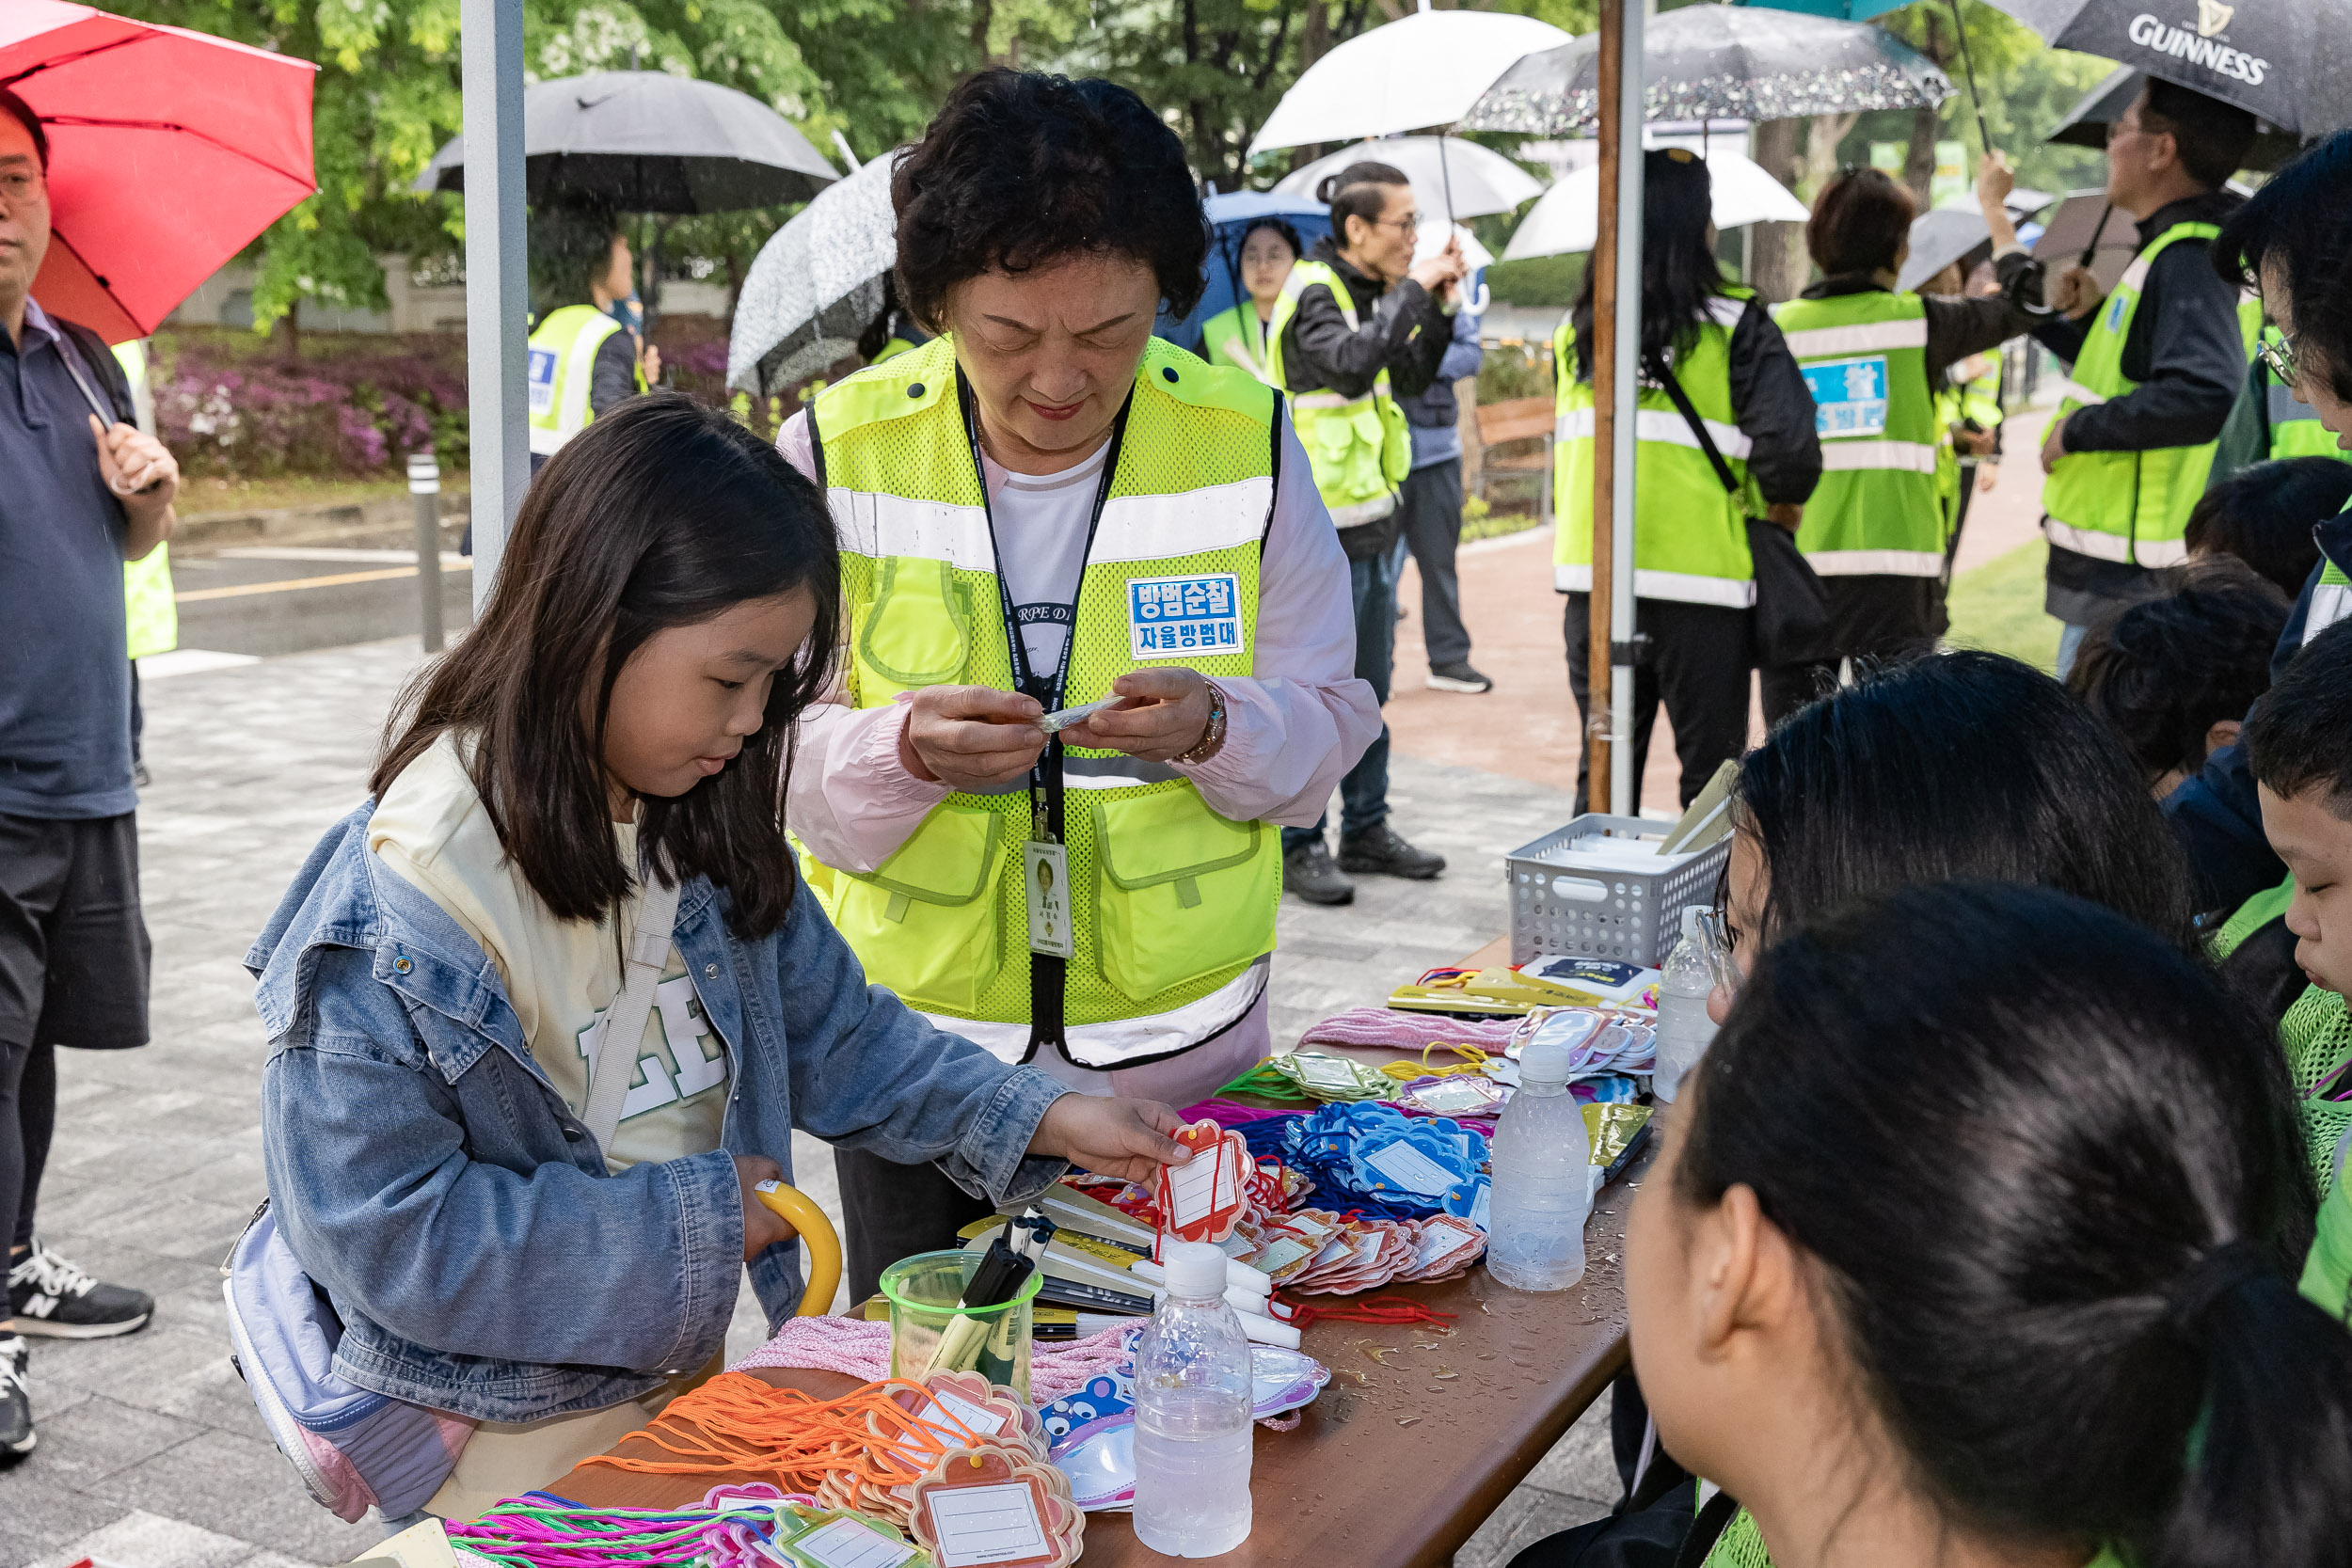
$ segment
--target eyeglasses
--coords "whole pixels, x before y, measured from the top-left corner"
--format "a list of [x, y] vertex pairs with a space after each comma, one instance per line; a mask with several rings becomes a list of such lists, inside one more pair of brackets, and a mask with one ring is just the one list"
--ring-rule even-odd
[[1422, 215], [1416, 212], [1395, 219], [1382, 219], [1371, 220], [1374, 228], [1389, 227], [1399, 227], [1408, 233], [1416, 232], [1422, 225]]
[[2282, 384], [2292, 387], [2297, 380], [2296, 351], [2294, 338], [2281, 332], [2276, 341], [2266, 334], [2258, 342], [2257, 353], [2263, 363]]

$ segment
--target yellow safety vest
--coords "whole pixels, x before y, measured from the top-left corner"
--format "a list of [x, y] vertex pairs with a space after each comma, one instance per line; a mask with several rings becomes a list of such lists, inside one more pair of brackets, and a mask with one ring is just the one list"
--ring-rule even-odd
[[1267, 322], [1260, 320], [1253, 301], [1245, 298], [1240, 304], [1207, 320], [1202, 330], [1201, 356], [1211, 364], [1243, 370], [1261, 379], [1269, 379], [1267, 369]]
[[[124, 562], [124, 577], [128, 653], [133, 660], [170, 651], [177, 647], [177, 618], [167, 541], [138, 561]], [[143, 401], [150, 373], [144, 340], [134, 340], [115, 346], [113, 351], [132, 388], [135, 404]]]
[[1941, 577], [1947, 527], [1938, 487], [1939, 446], [1945, 439], [1926, 374], [1927, 320], [1919, 295], [1874, 290], [1823, 298], [1790, 300], [1772, 311], [1814, 398], [1823, 470], [1819, 485], [1805, 505], [1797, 545], [1819, 574]]
[[[2195, 446], [2132, 451], [2068, 452], [2059, 459], [2044, 485], [2045, 531], [2052, 544], [2093, 558], [2155, 569], [2178, 564], [2187, 558], [2183, 537], [2189, 514], [2204, 489], [2217, 441]], [[2122, 372], [2121, 357], [2151, 265], [2167, 247], [2185, 239], [2213, 239], [2220, 230], [2210, 223], [2181, 223], [2160, 234], [2136, 257], [2100, 310], [2064, 388], [2058, 418], [2126, 393], [2138, 386]], [[2239, 315], [2245, 352], [2250, 358], [2261, 324], [2259, 302], [2249, 295], [2240, 299]]]
[[1265, 330], [1265, 381], [1292, 391], [1293, 419], [1334, 527], [1343, 529], [1385, 519], [1397, 505], [1396, 488], [1411, 471], [1410, 426], [1391, 392], [1389, 371], [1378, 371], [1372, 391], [1354, 399], [1334, 391], [1295, 385], [1285, 367], [1281, 340], [1306, 289], [1320, 284], [1328, 288], [1351, 332], [1361, 326], [1352, 293], [1335, 269], [1316, 260], [1295, 262]]
[[[551, 311], [530, 336], [528, 349], [529, 449], [534, 455], [550, 456], [596, 418], [590, 401], [595, 359], [602, 342], [623, 327], [612, 315], [591, 305], [572, 305]], [[641, 368], [636, 373], [637, 390], [647, 389]]]
[[[1749, 515], [1762, 510], [1746, 474], [1751, 440], [1738, 425], [1729, 389], [1729, 343], [1753, 291], [1732, 286], [1713, 301], [1692, 346], [1676, 356], [1674, 372], [1741, 489], [1727, 493], [1683, 416], [1661, 388], [1645, 384], [1639, 388], [1635, 430], [1635, 591], [1637, 596], [1747, 609], [1756, 599], [1746, 525]], [[1578, 377], [1572, 319], [1564, 315], [1555, 336], [1555, 589], [1587, 593], [1592, 587], [1595, 421], [1593, 384]]]
[[[1064, 755], [1061, 810], [1074, 957], [1062, 961], [1063, 1052], [1083, 1067], [1108, 1069], [1159, 1059], [1200, 1044], [1239, 1021], [1263, 991], [1281, 888], [1279, 836], [1271, 824], [1224, 818], [1176, 768], [1105, 751], [1072, 750]], [[1155, 338], [1145, 349], [1079, 589], [1061, 701], [1073, 705], [1105, 696], [1114, 678], [1135, 668], [1171, 663], [1233, 681], [1252, 675], [1261, 547], [1274, 502], [1278, 397], [1246, 373], [1213, 367]], [[855, 707], [885, 706], [899, 693], [943, 683], [1014, 687], [992, 531], [961, 407], [952, 338], [942, 338], [828, 388], [812, 405], [813, 435], [841, 542], [848, 700]], [[1035, 1051], [1025, 842], [1034, 835], [1028, 782], [996, 792], [950, 794], [891, 857], [869, 872], [827, 865], [803, 851], [803, 873], [871, 977], [949, 1028], [1012, 1062]]]

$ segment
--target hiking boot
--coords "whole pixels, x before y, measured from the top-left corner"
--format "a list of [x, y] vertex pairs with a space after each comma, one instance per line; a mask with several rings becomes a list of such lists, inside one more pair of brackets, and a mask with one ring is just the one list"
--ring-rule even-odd
[[17, 1334], [69, 1338], [97, 1338], [129, 1334], [144, 1326], [152, 1315], [153, 1300], [145, 1291], [102, 1283], [35, 1239], [28, 1253], [15, 1260], [8, 1273], [8, 1301]]
[[26, 1371], [30, 1350], [24, 1339], [12, 1334], [0, 1338], [0, 1467], [5, 1467], [31, 1451], [36, 1445]]
[[1319, 839], [1284, 852], [1283, 879], [1285, 889], [1316, 905], [1338, 906], [1353, 903], [1355, 886], [1335, 865], [1325, 843]]
[[1435, 690], [1480, 695], [1492, 689], [1493, 682], [1464, 660], [1431, 666], [1426, 680], [1427, 688]]
[[1387, 875], [1411, 879], [1432, 879], [1445, 869], [1444, 857], [1412, 847], [1384, 821], [1372, 828], [1342, 836], [1338, 863], [1340, 869], [1350, 873]]

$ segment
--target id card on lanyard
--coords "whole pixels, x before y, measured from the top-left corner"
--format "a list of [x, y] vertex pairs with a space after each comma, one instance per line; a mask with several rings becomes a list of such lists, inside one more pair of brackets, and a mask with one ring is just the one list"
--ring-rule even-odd
[[[1059, 733], [1053, 733], [1031, 768], [1027, 784], [1031, 806], [1030, 832], [1023, 847], [1024, 894], [1028, 913], [1032, 1031], [1027, 1058], [1033, 1058], [1041, 1045], [1064, 1043], [1065, 962], [1075, 956], [1067, 852], [1063, 838], [1063, 743]], [[1050, 677], [1032, 667], [1005, 568], [1005, 558], [995, 528], [975, 405], [968, 387], [959, 373], [957, 390], [988, 529], [1014, 686], [1050, 712], [1061, 707], [1078, 627], [1073, 626]], [[1078, 575], [1082, 595], [1087, 566], [1118, 467], [1133, 393], [1117, 415], [1089, 519]]]

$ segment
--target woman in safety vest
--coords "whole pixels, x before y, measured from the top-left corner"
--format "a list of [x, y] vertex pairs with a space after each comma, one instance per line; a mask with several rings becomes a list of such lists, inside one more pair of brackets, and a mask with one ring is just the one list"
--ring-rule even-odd
[[[1310, 823], [1380, 726], [1371, 689], [1354, 676], [1346, 564], [1278, 395], [1247, 372], [1212, 367], [1151, 334], [1160, 306], [1182, 315], [1200, 292], [1206, 230], [1180, 141], [1138, 97], [1114, 84], [994, 69], [966, 80], [895, 172], [899, 299], [934, 340], [828, 388], [781, 433], [785, 455], [829, 490], [842, 554], [844, 613], [838, 688], [802, 721], [787, 809], [810, 884], [874, 980], [951, 1032], [1083, 1087], [1194, 1103], [1270, 1051], [1266, 977], [1282, 880], [1278, 827]], [[988, 1209], [939, 1172], [838, 1150], [852, 1292], [866, 1293], [890, 1260], [942, 1244]], [[1050, 733], [1048, 712], [1116, 704]]]
[[[1941, 405], [1951, 366], [2026, 331], [2033, 321], [2003, 295], [1971, 298], [1922, 295], [1897, 289], [1916, 206], [1908, 188], [1876, 168], [1848, 170], [1823, 189], [1806, 228], [1807, 248], [1824, 278], [1772, 312], [1801, 365], [1814, 404], [1824, 473], [1806, 509], [1798, 545], [1830, 591], [1832, 655], [1825, 661], [1766, 669], [1762, 679], [1763, 713], [1771, 724], [1835, 682], [1843, 659], [1888, 661], [1931, 650], [1946, 626], [1943, 582], [1953, 512], [1943, 469], [1949, 409]], [[2012, 272], [2027, 264], [2003, 202], [2015, 181], [1994, 152], [1980, 167], [1977, 192], [1999, 265]]]
[[1296, 230], [1280, 218], [1268, 217], [1258, 220], [1243, 237], [1238, 254], [1241, 288], [1247, 295], [1231, 309], [1209, 319], [1202, 328], [1201, 354], [1210, 363], [1239, 368], [1265, 378], [1269, 360], [1267, 343], [1268, 328], [1286, 280], [1304, 249]]
[[[1635, 578], [1637, 627], [1650, 644], [1635, 673], [1633, 763], [1636, 800], [1657, 710], [1664, 702], [1680, 763], [1679, 798], [1687, 805], [1725, 760], [1746, 748], [1755, 586], [1745, 524], [1759, 514], [1793, 533], [1820, 472], [1820, 457], [1804, 382], [1772, 318], [1749, 290], [1725, 282], [1714, 256], [1710, 177], [1704, 162], [1683, 149], [1645, 153], [1642, 319], [1644, 369], [1636, 427]], [[1553, 347], [1557, 396], [1555, 588], [1566, 595], [1565, 627], [1570, 689], [1581, 716], [1589, 713], [1588, 640], [1592, 578], [1594, 405], [1591, 360], [1593, 281], [1588, 269], [1582, 293], [1558, 330]], [[1734, 481], [1730, 490], [1660, 379], [1668, 365]], [[1588, 768], [1579, 762], [1578, 810], [1587, 800]]]

